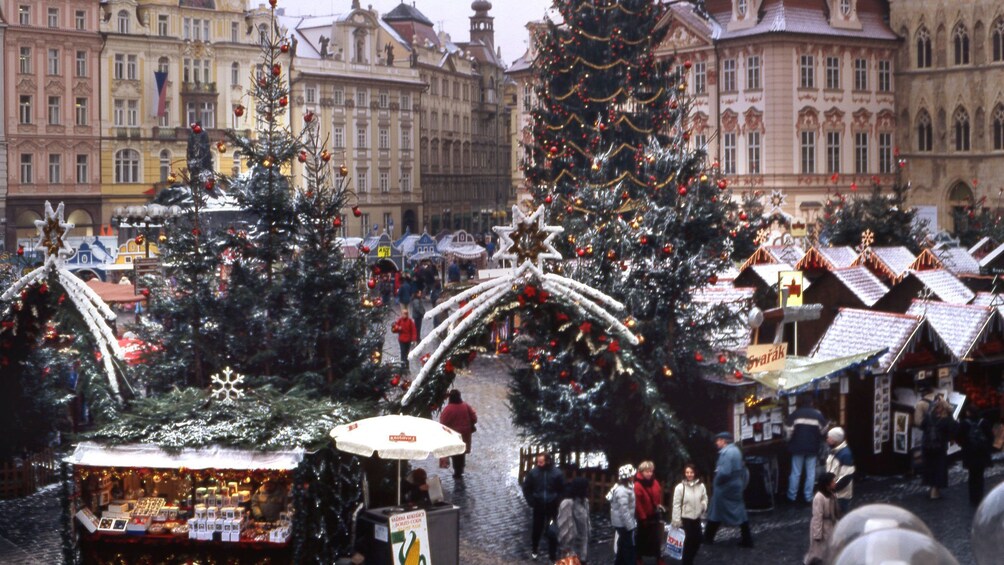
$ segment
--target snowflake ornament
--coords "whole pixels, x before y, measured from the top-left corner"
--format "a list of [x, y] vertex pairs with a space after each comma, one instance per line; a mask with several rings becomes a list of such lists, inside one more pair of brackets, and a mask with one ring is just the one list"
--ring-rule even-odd
[[220, 374], [215, 374], [211, 376], [212, 388], [210, 395], [211, 397], [224, 403], [231, 403], [244, 396], [244, 392], [236, 386], [243, 382], [244, 376], [235, 372], [229, 367], [225, 367]]
[[514, 206], [513, 211], [512, 223], [508, 226], [496, 226], [492, 228], [501, 238], [500, 249], [494, 254], [493, 259], [506, 259], [514, 261], [514, 268], [518, 268], [528, 261], [539, 269], [543, 267], [543, 262], [548, 259], [561, 260], [562, 256], [553, 245], [552, 240], [559, 233], [563, 231], [563, 227], [544, 225], [544, 209], [541, 205], [528, 217], [520, 207]]
[[860, 247], [862, 251], [869, 249], [874, 242], [875, 238], [874, 233], [871, 229], [866, 229], [862, 234]]
[[47, 260], [51, 257], [60, 262], [72, 256], [74, 251], [65, 240], [68, 231], [75, 225], [64, 221], [64, 203], [60, 202], [54, 212], [50, 202], [45, 201], [44, 220], [35, 220], [35, 225], [38, 232], [39, 242], [35, 249], [41, 250]]
[[782, 190], [773, 190], [772, 191], [768, 199], [768, 203], [771, 208], [770, 214], [779, 213], [783, 213], [783, 207], [786, 202], [787, 196]]
[[764, 245], [768, 241], [771, 234], [769, 230], [765, 228], [761, 228], [757, 233], [754, 239], [754, 243], [759, 246]]

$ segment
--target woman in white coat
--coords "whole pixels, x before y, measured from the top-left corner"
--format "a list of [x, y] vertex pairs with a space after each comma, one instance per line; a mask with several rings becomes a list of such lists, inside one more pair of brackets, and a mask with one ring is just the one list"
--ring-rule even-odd
[[707, 510], [708, 504], [708, 498], [706, 488], [697, 475], [696, 466], [692, 463], [687, 463], [684, 468], [684, 480], [677, 484], [674, 490], [671, 523], [674, 527], [683, 528], [685, 535], [682, 561], [682, 565], [692, 565], [702, 542], [702, 532], [700, 520]]

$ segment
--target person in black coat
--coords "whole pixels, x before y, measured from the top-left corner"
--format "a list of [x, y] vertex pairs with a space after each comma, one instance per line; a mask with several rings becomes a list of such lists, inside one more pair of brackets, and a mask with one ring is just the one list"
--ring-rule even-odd
[[951, 412], [951, 405], [943, 399], [938, 399], [930, 407], [922, 423], [923, 436], [922, 441], [923, 467], [923, 484], [930, 487], [930, 499], [936, 499], [941, 498], [940, 489], [946, 488], [948, 480], [948, 461], [947, 452], [949, 442], [956, 437], [957, 423], [954, 419]]
[[963, 410], [958, 430], [957, 441], [962, 451], [962, 462], [969, 474], [968, 481], [969, 499], [971, 504], [975, 506], [979, 505], [984, 495], [984, 474], [986, 469], [991, 463], [993, 430], [989, 421], [980, 417], [975, 407], [967, 403]]
[[[535, 466], [526, 476], [522, 485], [523, 495], [527, 503], [533, 509], [532, 537], [532, 557], [536, 559], [541, 537], [552, 521], [556, 521], [558, 509], [564, 489], [564, 478], [562, 472], [554, 466], [548, 454], [541, 453], [536, 456]], [[548, 535], [549, 556], [552, 563], [557, 560], [557, 540]]]

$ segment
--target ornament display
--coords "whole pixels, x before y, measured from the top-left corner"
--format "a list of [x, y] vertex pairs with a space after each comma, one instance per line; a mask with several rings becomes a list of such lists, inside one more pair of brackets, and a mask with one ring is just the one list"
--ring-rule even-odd
[[244, 381], [244, 376], [234, 372], [230, 367], [226, 367], [219, 373], [211, 375], [212, 389], [209, 396], [224, 403], [231, 403], [244, 396], [244, 391], [237, 387]]

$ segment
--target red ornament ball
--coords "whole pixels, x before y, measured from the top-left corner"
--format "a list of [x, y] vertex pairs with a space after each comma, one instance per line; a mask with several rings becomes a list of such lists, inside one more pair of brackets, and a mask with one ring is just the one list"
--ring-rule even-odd
[[314, 118], [314, 113], [310, 111], [308, 111], [304, 116], [303, 118], [306, 123], [311, 123]]
[[724, 179], [720, 179], [717, 183], [718, 188], [724, 190], [727, 186], [727, 181]]
[[667, 243], [663, 246], [662, 251], [665, 252], [663, 253], [668, 255], [673, 253], [674, 248], [672, 244]]
[[363, 214], [362, 213], [358, 206], [354, 206], [350, 209], [355, 217], [359, 217]]
[[215, 186], [215, 180], [211, 178], [205, 181], [205, 189], [208, 191], [212, 191]]
[[282, 43], [280, 46], [280, 51], [283, 53], [288, 53], [290, 48], [289, 44], [287, 43]]
[[342, 227], [342, 222], [341, 218], [336, 216], [332, 221], [333, 227], [338, 228]]
[[391, 386], [392, 386], [396, 387], [400, 385], [401, 379], [399, 375], [394, 375], [391, 380], [390, 382]]
[[685, 60], [684, 65], [683, 63], [684, 68], [689, 70], [692, 66], [692, 61], [690, 60]]
[[234, 113], [236, 117], [242, 117], [246, 108], [242, 105], [238, 105], [234, 107]]
[[544, 200], [545, 203], [547, 204], [551, 204], [553, 201], [553, 199], [551, 195], [547, 195]]
[[202, 133], [203, 129], [200, 124], [196, 122], [196, 123], [189, 124], [193, 133], [198, 134]]
[[363, 254], [367, 254], [369, 253], [371, 249], [370, 247], [366, 245], [362, 245], [361, 247], [360, 245], [360, 250]]
[[280, 76], [282, 71], [281, 66], [281, 65], [277, 63], [272, 65], [272, 74], [275, 76]]
[[150, 290], [147, 288], [145, 288], [141, 290], [141, 295], [147, 298], [150, 296]]
[[298, 156], [298, 160], [301, 164], [302, 163], [306, 162], [307, 158], [307, 154], [305, 150], [301, 150]]
[[700, 363], [704, 361], [704, 356], [699, 352], [695, 352], [694, 357], [695, 361]]
[[559, 149], [556, 145], [550, 147], [549, 151], [551, 155], [555, 155], [558, 153]]
[[372, 289], [375, 288], [376, 284], [376, 282], [373, 278], [369, 278], [371, 279], [368, 279], [367, 284], [368, 288]]
[[743, 372], [737, 369], [733, 372], [733, 376], [738, 380], [741, 380], [743, 377]]
[[748, 216], [746, 212], [745, 211], [741, 211], [739, 215], [739, 219], [742, 221], [746, 221], [748, 218]]
[[280, 107], [286, 107], [288, 104], [288, 99], [286, 96], [282, 96], [281, 98], [280, 96], [279, 103]]
[[684, 186], [680, 186], [678, 190], [678, 194], [681, 196], [685, 196], [687, 193], [687, 188]]
[[724, 354], [720, 354], [718, 357], [718, 362], [721, 364], [723, 364], [727, 362], [727, 356]]
[[275, 8], [277, 5], [277, 0], [269, 0], [269, 3], [272, 8]]
[[18, 256], [23, 256], [24, 254], [24, 249], [23, 245], [18, 245], [17, 250], [16, 252]]

